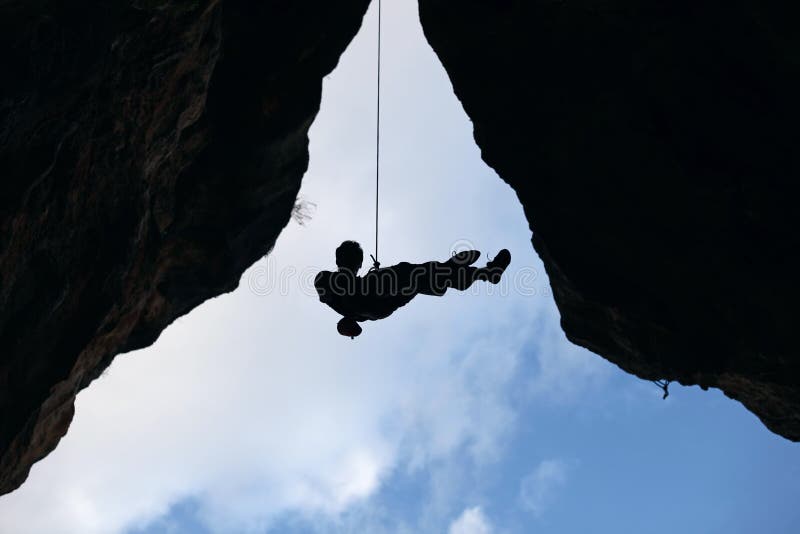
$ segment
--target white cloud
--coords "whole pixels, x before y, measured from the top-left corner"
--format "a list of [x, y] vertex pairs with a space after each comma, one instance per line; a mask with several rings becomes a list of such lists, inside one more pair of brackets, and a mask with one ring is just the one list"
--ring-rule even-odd
[[551, 459], [543, 461], [529, 474], [520, 483], [520, 499], [524, 507], [531, 511], [535, 516], [539, 517], [555, 502], [559, 493], [566, 484], [569, 466], [565, 461], [558, 459]]
[[[532, 336], [532, 348], [536, 358], [536, 368], [532, 373], [529, 389], [531, 394], [538, 400], [544, 400], [559, 404], [574, 402], [584, 395], [600, 388], [610, 378], [613, 367], [609, 362], [585, 349], [569, 343], [557, 321], [546, 320], [540, 323]], [[553, 313], [557, 313], [554, 308]]]
[[460, 516], [451, 523], [447, 533], [452, 534], [489, 534], [493, 531], [488, 520], [485, 516], [480, 507], [466, 508]]

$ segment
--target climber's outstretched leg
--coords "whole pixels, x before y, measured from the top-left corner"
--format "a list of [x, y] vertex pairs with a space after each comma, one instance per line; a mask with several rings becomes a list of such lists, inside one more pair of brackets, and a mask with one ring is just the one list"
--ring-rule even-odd
[[469, 288], [476, 281], [482, 280], [495, 284], [499, 283], [503, 273], [510, 263], [510, 252], [503, 248], [494, 259], [487, 263], [486, 267], [476, 268], [469, 264], [475, 262], [480, 254], [476, 251], [469, 251], [457, 255], [445, 262], [429, 262], [422, 264], [401, 263], [388, 269], [394, 269], [400, 281], [400, 291], [408, 295], [417, 293], [442, 297], [448, 288], [452, 288], [463, 291]]

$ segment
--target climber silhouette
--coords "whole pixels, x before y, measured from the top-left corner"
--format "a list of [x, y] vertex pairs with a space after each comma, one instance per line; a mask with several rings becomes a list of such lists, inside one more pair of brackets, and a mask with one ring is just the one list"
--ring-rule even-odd
[[337, 325], [338, 333], [353, 338], [359, 335], [362, 330], [358, 322], [384, 319], [413, 299], [418, 294], [441, 296], [451, 287], [463, 291], [480, 279], [497, 285], [510, 262], [510, 251], [502, 249], [494, 259], [481, 268], [471, 267], [480, 258], [480, 252], [473, 250], [458, 253], [445, 262], [429, 262], [421, 264], [402, 263], [386, 268], [373, 268], [361, 278], [357, 274], [363, 264], [363, 251], [356, 241], [344, 241], [336, 250], [336, 263], [338, 268], [336, 272], [322, 271], [315, 277], [315, 286], [321, 301], [343, 316]]

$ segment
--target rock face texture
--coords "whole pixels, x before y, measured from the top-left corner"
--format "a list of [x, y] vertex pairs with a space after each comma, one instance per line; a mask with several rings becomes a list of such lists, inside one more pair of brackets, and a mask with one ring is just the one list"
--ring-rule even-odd
[[474, 135], [486, 162], [516, 190], [531, 226], [535, 248], [544, 260], [568, 338], [640, 377], [719, 388], [757, 415], [769, 429], [791, 440], [800, 441], [800, 362], [797, 345], [800, 262], [796, 184], [800, 175], [799, 137], [800, 111], [800, 8], [789, 2], [654, 1], [464, 0], [420, 0], [420, 17], [427, 38], [449, 74], [456, 94], [474, 123]]
[[116, 354], [151, 344], [168, 324], [205, 300], [235, 288], [242, 272], [270, 249], [290, 216], [308, 160], [307, 131], [319, 107], [322, 81], [359, 28], [369, 0], [248, 1], [244, 0], [82, 0], [66, 3], [53, 0], [0, 0], [0, 200], [0, 495], [22, 484], [32, 464], [56, 447], [72, 419], [74, 396], [102, 372]]

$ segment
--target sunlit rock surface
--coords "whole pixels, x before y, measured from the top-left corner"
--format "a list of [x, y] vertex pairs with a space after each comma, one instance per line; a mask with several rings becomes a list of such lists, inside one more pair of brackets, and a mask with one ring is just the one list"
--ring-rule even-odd
[[800, 361], [797, 346], [800, 261], [796, 183], [800, 175], [799, 125], [800, 121], [800, 9], [792, 2], [631, 1], [483, 0], [420, 0], [420, 15], [426, 37], [441, 60], [470, 119], [485, 161], [517, 191], [532, 229], [534, 245], [546, 266], [568, 338], [645, 379], [666, 379], [720, 389], [741, 402], [777, 434], [800, 441]]
[[319, 107], [322, 77], [332, 70], [361, 23], [368, 0], [245, 1], [241, 0], [157, 0], [109, 1], [0, 0], [0, 218], [0, 493], [11, 491], [23, 482], [32, 464], [54, 448], [72, 420], [74, 396], [102, 372], [116, 354], [151, 344], [169, 323], [210, 297], [235, 289], [242, 271], [270, 250], [289, 217], [308, 161], [307, 131]]

